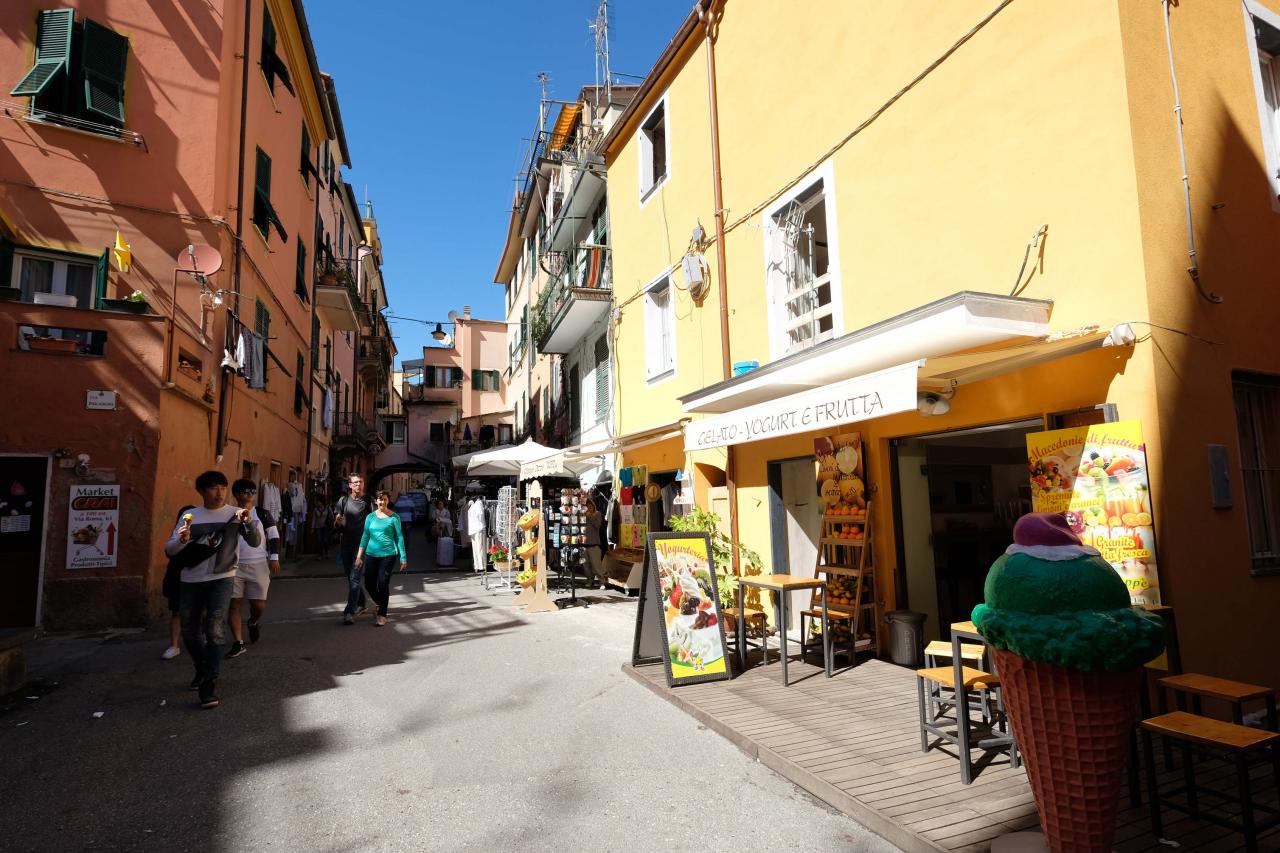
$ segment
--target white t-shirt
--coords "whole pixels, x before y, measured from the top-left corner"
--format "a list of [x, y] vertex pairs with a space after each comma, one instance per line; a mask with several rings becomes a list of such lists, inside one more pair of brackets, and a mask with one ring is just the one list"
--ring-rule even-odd
[[239, 544], [238, 559], [239, 564], [255, 564], [264, 563], [270, 560], [278, 560], [278, 554], [274, 552], [278, 545], [279, 535], [274, 523], [270, 526], [264, 526], [262, 512], [258, 507], [254, 507], [250, 514], [251, 523], [258, 532], [260, 541], [257, 546], [250, 545], [242, 538]]

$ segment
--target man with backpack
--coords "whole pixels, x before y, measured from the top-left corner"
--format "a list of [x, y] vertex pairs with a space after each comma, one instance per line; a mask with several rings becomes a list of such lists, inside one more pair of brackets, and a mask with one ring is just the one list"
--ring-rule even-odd
[[257, 529], [250, 523], [249, 511], [226, 504], [228, 480], [220, 471], [206, 471], [197, 477], [195, 485], [203, 503], [182, 513], [165, 546], [165, 553], [180, 570], [180, 615], [184, 640], [195, 667], [191, 688], [198, 690], [201, 708], [210, 709], [219, 706], [216, 688], [222, 654], [223, 632], [234, 584], [240, 540], [256, 546], [262, 541]]
[[348, 477], [349, 492], [338, 499], [334, 521], [335, 527], [341, 528], [340, 551], [340, 560], [346, 572], [348, 581], [348, 598], [343, 616], [343, 625], [353, 624], [355, 617], [365, 612], [367, 607], [361, 572], [355, 563], [364, 529], [365, 518], [372, 512], [372, 506], [364, 495], [364, 479], [359, 473], [353, 473]]
[[260, 637], [260, 622], [265, 610], [271, 575], [280, 572], [278, 552], [280, 539], [275, 520], [264, 508], [254, 506], [258, 488], [249, 479], [239, 479], [232, 486], [232, 493], [238, 507], [250, 513], [250, 520], [262, 541], [256, 545], [240, 542], [238, 557], [238, 570], [233, 583], [233, 595], [229, 609], [229, 621], [233, 642], [225, 658], [235, 658], [247, 652], [247, 647], [243, 641], [242, 613], [243, 601], [248, 597], [250, 604], [250, 613], [248, 622], [250, 643], [256, 643]]

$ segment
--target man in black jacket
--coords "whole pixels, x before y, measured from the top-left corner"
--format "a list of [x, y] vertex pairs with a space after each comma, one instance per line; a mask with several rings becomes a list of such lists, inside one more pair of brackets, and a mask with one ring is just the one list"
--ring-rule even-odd
[[181, 566], [180, 611], [184, 640], [195, 667], [192, 689], [198, 689], [201, 707], [208, 709], [218, 707], [219, 701], [215, 689], [220, 670], [221, 652], [229, 603], [232, 596], [240, 539], [256, 547], [261, 541], [258, 531], [249, 521], [248, 511], [226, 504], [228, 480], [220, 471], [205, 471], [196, 480], [195, 486], [204, 503], [182, 514], [165, 546], [165, 553]]

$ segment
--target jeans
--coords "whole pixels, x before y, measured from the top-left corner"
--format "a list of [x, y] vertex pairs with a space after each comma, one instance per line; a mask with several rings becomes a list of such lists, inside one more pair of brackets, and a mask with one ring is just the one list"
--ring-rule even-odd
[[378, 557], [366, 554], [363, 563], [364, 582], [377, 607], [378, 616], [387, 616], [390, 588], [390, 579], [400, 562], [398, 554]]
[[349, 587], [347, 603], [343, 615], [352, 615], [357, 610], [366, 606], [366, 595], [362, 580], [362, 571], [353, 565], [358, 547], [349, 551], [344, 549], [341, 553], [341, 561], [346, 571]]
[[181, 582], [180, 601], [180, 618], [184, 642], [195, 667], [196, 675], [204, 681], [211, 681], [219, 677], [225, 626], [227, 622], [227, 611], [233, 590], [234, 578], [228, 577], [223, 579], [194, 583]]

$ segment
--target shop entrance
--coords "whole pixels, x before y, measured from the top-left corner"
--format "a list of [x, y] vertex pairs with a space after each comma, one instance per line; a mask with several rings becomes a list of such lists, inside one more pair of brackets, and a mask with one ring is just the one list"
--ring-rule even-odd
[[33, 627], [39, 623], [39, 615], [44, 535], [46, 520], [46, 501], [50, 464], [49, 457], [0, 456], [0, 563], [5, 569], [5, 595], [0, 596], [0, 629]]
[[[768, 478], [770, 490], [772, 564], [774, 573], [785, 573], [812, 578], [816, 564], [821, 524], [820, 500], [817, 493], [816, 464], [813, 455], [791, 459], [768, 462]], [[799, 612], [808, 608], [812, 593], [809, 589], [789, 593], [788, 608], [789, 632], [799, 631]]]
[[926, 640], [948, 638], [950, 623], [969, 620], [973, 607], [983, 601], [983, 586], [989, 566], [1012, 543], [1012, 528], [1018, 517], [1032, 510], [1027, 472], [1025, 435], [1043, 430], [1043, 421], [1037, 419], [983, 428], [922, 437], [898, 439], [892, 442], [897, 516], [899, 581], [898, 606], [927, 614], [924, 630]]

